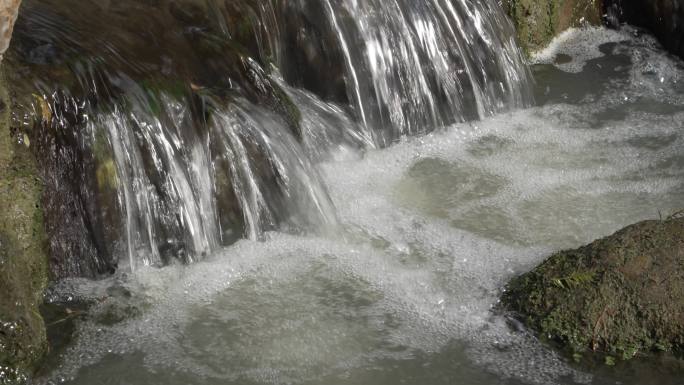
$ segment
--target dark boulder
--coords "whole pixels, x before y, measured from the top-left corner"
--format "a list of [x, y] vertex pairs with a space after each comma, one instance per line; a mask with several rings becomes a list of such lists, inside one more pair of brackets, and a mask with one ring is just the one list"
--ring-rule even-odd
[[684, 350], [684, 218], [673, 217], [666, 220], [646, 221], [628, 227], [610, 236], [575, 250], [563, 251], [555, 254], [534, 270], [511, 281], [502, 297], [502, 303], [530, 328], [537, 332], [542, 339], [559, 344], [574, 354], [592, 351], [627, 360], [638, 354], [665, 352], [680, 355]]

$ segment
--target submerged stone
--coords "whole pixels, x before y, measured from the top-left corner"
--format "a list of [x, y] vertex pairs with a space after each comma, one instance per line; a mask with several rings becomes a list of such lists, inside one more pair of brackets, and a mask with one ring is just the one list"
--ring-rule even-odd
[[558, 344], [575, 355], [591, 351], [626, 360], [637, 355], [664, 352], [680, 355], [684, 350], [684, 218], [671, 217], [665, 220], [646, 221], [628, 227], [612, 235], [575, 250], [562, 251], [554, 255], [534, 270], [511, 281], [502, 297], [503, 304], [544, 339]]

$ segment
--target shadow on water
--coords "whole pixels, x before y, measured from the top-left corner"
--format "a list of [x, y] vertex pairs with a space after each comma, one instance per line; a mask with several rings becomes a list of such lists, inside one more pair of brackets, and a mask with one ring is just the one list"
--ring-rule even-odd
[[586, 61], [583, 65], [583, 69], [578, 73], [565, 71], [557, 67], [556, 64], [565, 64], [577, 59], [563, 53], [556, 55], [555, 64], [541, 64], [533, 65], [532, 69], [536, 82], [534, 94], [538, 105], [561, 103], [576, 104], [589, 101], [586, 99], [600, 100], [606, 93], [614, 92], [616, 86], [624, 85], [630, 80], [630, 67], [631, 61], [630, 56], [614, 52], [618, 43], [607, 43], [598, 47], [603, 56]]
[[[655, 60], [665, 60], [661, 58], [649, 58], [648, 54], [634, 57], [633, 53], [644, 49], [640, 44], [629, 40], [601, 44], [598, 49], [602, 56], [587, 60], [581, 64], [583, 69], [578, 72], [562, 70], [558, 65], [568, 64], [578, 59], [563, 53], [558, 53], [553, 64], [532, 64], [532, 71], [536, 81], [534, 92], [537, 105], [568, 104], [585, 104], [593, 107], [599, 104], [606, 104], [606, 100], [611, 101], [597, 111], [593, 111], [585, 119], [590, 128], [602, 128], [611, 122], [619, 122], [625, 120], [630, 113], [639, 112], [669, 116], [684, 111], [684, 107], [678, 102], [648, 95], [622, 95], [619, 90], [637, 86], [633, 66], [635, 58], [642, 61]], [[639, 71], [638, 77], [645, 79], [662, 76], [662, 72], [647, 66]], [[682, 65], [674, 58], [674, 66], [671, 70], [677, 73]], [[667, 84], [663, 88], [672, 87], [681, 92], [683, 86], [676, 84]], [[664, 82], [665, 78], [657, 78], [654, 83]], [[634, 32], [636, 36], [644, 32]], [[673, 60], [669, 56], [667, 60]]]

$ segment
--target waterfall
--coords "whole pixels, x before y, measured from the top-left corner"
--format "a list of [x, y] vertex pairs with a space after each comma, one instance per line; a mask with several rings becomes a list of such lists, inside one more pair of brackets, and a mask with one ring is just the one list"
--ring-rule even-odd
[[259, 240], [270, 230], [297, 232], [322, 231], [337, 226], [336, 212], [318, 175], [316, 162], [331, 159], [339, 150], [357, 152], [390, 144], [403, 136], [424, 133], [456, 122], [480, 118], [508, 109], [527, 105], [531, 98], [529, 74], [513, 38], [512, 28], [496, 2], [489, 0], [370, 0], [222, 1], [160, 0], [155, 2], [78, 0], [26, 0], [16, 28], [14, 48], [7, 54], [10, 65], [29, 76], [13, 79], [26, 114], [17, 114], [16, 125], [32, 137], [35, 156], [45, 164], [46, 218], [54, 276], [96, 276], [117, 269], [133, 270], [144, 265], [164, 265], [177, 260], [188, 263], [244, 237]]
[[[386, 144], [404, 135], [419, 133], [454, 122], [486, 117], [503, 110], [527, 106], [531, 102], [530, 76], [515, 42], [512, 26], [499, 6], [494, 1], [438, 0], [309, 0], [293, 2], [301, 13], [311, 18], [322, 11], [327, 19], [316, 36], [331, 34], [345, 66], [345, 76], [348, 99], [354, 107], [356, 116], [363, 125], [374, 129], [377, 143]], [[281, 67], [287, 67], [296, 52], [282, 52], [278, 62]]]
[[[83, 134], [87, 149], [97, 149], [96, 172], [98, 190], [114, 189], [118, 208], [123, 232], [118, 242], [131, 270], [141, 265], [161, 266], [175, 259], [190, 262], [214, 250], [221, 244], [228, 244], [243, 236], [255, 240], [261, 239], [266, 231], [280, 227], [298, 229], [319, 229], [336, 225], [337, 220], [334, 208], [303, 146], [277, 117], [271, 113], [245, 100], [236, 100], [227, 105], [217, 103], [210, 106], [211, 116], [207, 121], [197, 121], [191, 110], [189, 102], [164, 93], [148, 95], [131, 83], [130, 88], [139, 92], [126, 95], [125, 103], [115, 105], [107, 111], [90, 110]], [[103, 136], [105, 143], [96, 143]]]

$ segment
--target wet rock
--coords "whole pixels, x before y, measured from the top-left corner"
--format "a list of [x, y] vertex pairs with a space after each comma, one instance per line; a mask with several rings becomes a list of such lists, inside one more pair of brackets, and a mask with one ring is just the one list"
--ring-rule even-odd
[[608, 22], [614, 26], [618, 26], [621, 23], [626, 23], [640, 27], [645, 28], [655, 35], [664, 47], [671, 52], [683, 58], [684, 58], [684, 2], [677, 0], [606, 0], [606, 6], [608, 18]]
[[[345, 78], [345, 58], [334, 33], [335, 29], [329, 23], [326, 17], [320, 17], [328, 12], [324, 9], [324, 2], [318, 1], [305, 0], [303, 1], [281, 2], [278, 11], [279, 15], [278, 20], [281, 33], [281, 55], [288, 58], [278, 63], [285, 79], [292, 85], [310, 90], [322, 98], [344, 104], [348, 104], [347, 89]], [[340, 18], [350, 17], [341, 13]]]
[[44, 325], [38, 309], [47, 280], [47, 264], [42, 214], [40, 207], [41, 183], [37, 177], [36, 164], [28, 148], [30, 142], [23, 133], [15, 132], [11, 133], [9, 127], [10, 103], [4, 80], [4, 73], [0, 72], [0, 98], [4, 107], [0, 110], [0, 385], [21, 377], [21, 372], [30, 372], [35, 364], [46, 352], [47, 346]]
[[502, 4], [515, 25], [519, 43], [528, 54], [543, 48], [556, 36], [571, 27], [578, 27], [586, 24], [595, 25], [602, 25], [603, 0], [504, 0]]
[[105, 296], [89, 308], [88, 315], [94, 322], [101, 325], [110, 326], [118, 324], [141, 316], [144, 310], [149, 308], [150, 302], [149, 298], [135, 294], [125, 286], [115, 285], [108, 288]]
[[0, 0], [0, 62], [3, 55], [9, 46], [14, 24], [16, 20], [21, 1], [22, 0]]
[[[105, 132], [89, 132], [86, 119], [122, 106], [143, 104], [145, 112], [162, 116], [160, 95], [165, 94], [189, 103], [192, 111], [182, 123], [182, 132], [203, 131], [211, 116], [207, 106], [213, 103], [228, 105], [244, 98], [274, 113], [295, 136], [300, 136], [300, 111], [272, 76], [267, 65], [272, 55], [259, 10], [266, 2], [251, 0], [224, 1], [182, 0], [124, 0], [113, 2], [70, 0], [26, 0], [17, 21], [11, 49], [7, 53], [6, 62], [14, 67], [11, 82], [17, 101], [24, 109], [15, 113], [14, 127], [29, 127], [33, 153], [41, 166], [39, 172], [45, 183], [43, 202], [52, 278], [107, 276], [118, 268], [118, 257], [126, 246], [121, 233], [123, 216], [119, 201], [120, 183], [111, 145]], [[179, 233], [179, 220], [173, 206], [173, 190], [169, 193], [164, 171], [144, 155], [145, 169], [161, 200], [156, 209], [164, 219], [155, 230], [162, 240], [160, 250], [164, 260], [189, 253]], [[218, 187], [221, 209], [229, 213], [221, 227], [232, 234], [223, 238], [233, 240], [242, 236], [242, 217], [234, 194], [220, 194], [231, 188], [230, 177]], [[154, 149], [143, 147], [143, 155]], [[104, 35], [108, 44], [101, 44]], [[266, 179], [277, 180], [269, 174]]]
[[501, 302], [543, 339], [558, 344], [572, 354], [579, 355], [585, 352], [596, 352], [604, 354], [610, 359], [630, 359], [636, 355], [664, 352], [680, 355], [684, 352], [684, 218], [672, 217], [666, 220], [645, 221], [628, 227], [610, 236], [575, 250], [563, 251], [551, 257], [534, 270], [510, 281]]

